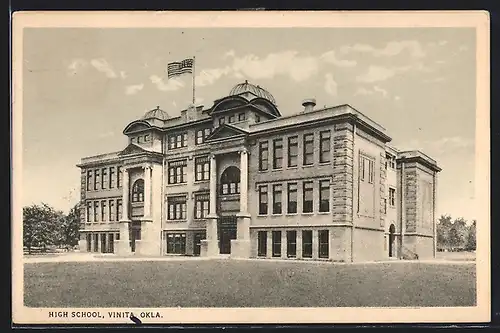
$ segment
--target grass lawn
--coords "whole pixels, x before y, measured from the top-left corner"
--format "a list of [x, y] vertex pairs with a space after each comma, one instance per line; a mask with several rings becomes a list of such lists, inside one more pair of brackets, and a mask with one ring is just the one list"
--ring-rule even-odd
[[24, 264], [25, 305], [31, 307], [251, 307], [349, 307], [450, 306], [474, 306], [476, 301], [476, 267], [472, 264], [460, 264], [390, 263], [341, 265], [332, 265], [321, 263], [308, 263], [222, 260], [194, 261], [187, 260], [174, 262], [163, 261], [151, 262], [89, 262]]

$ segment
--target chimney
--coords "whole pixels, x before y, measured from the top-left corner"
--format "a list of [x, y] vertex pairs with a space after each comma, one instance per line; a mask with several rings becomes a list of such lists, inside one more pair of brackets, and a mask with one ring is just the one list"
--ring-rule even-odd
[[316, 100], [313, 98], [310, 98], [303, 100], [302, 105], [304, 108], [303, 112], [309, 112], [313, 110], [316, 104]]

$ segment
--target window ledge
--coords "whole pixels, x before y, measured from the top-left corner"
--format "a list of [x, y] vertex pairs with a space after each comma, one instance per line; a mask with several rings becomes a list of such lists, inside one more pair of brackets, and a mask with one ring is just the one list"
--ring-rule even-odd
[[257, 217], [260, 218], [266, 218], [270, 215], [266, 214], [258, 214]]
[[327, 165], [331, 164], [331, 161], [327, 161], [323, 162], [319, 162], [319, 165]]
[[298, 169], [298, 166], [288, 166], [287, 169]]
[[258, 170], [259, 173], [265, 173], [269, 172], [269, 169], [265, 170]]
[[272, 172], [283, 171], [284, 168], [282, 167], [278, 168], [274, 168], [273, 167]]
[[188, 221], [187, 219], [177, 220], [171, 220], [167, 219], [166, 222], [167, 223], [184, 223]]
[[167, 183], [166, 186], [180, 186], [187, 185], [187, 182], [182, 182], [184, 183], [175, 183], [171, 184]]
[[304, 213], [304, 212], [300, 214], [302, 215], [308, 216], [312, 216], [316, 213], [312, 212], [306, 212]]
[[286, 216], [298, 216], [298, 213], [287, 213]]
[[281, 213], [274, 213], [269, 216], [274, 217], [280, 217], [284, 215]]
[[330, 215], [331, 212], [330, 211], [326, 211], [324, 212], [319, 212], [316, 214], [321, 215]]
[[[209, 179], [205, 180], [196, 180], [192, 183], [195, 184], [201, 184], [209, 182]], [[182, 184], [184, 184], [183, 182]]]
[[302, 167], [304, 168], [307, 168], [314, 167], [314, 163], [312, 164], [308, 164], [304, 165], [303, 163]]

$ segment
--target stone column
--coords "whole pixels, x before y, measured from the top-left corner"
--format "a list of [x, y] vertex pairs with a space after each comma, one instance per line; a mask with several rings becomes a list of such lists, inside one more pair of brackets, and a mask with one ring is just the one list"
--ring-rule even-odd
[[298, 229], [300, 230], [297, 230], [296, 250], [296, 258], [298, 259], [302, 259], [302, 230]]
[[240, 211], [237, 217], [237, 240], [231, 240], [231, 256], [237, 258], [249, 258], [250, 256], [250, 222], [250, 215], [248, 212], [248, 153], [245, 147], [240, 152]]
[[272, 243], [272, 230], [267, 230], [266, 234], [267, 236], [267, 244], [266, 246], [267, 250], [266, 257], [268, 258], [272, 258], [272, 253], [273, 255], [272, 248], [273, 244]]
[[201, 256], [210, 257], [215, 256], [219, 254], [218, 240], [217, 219], [217, 211], [216, 207], [217, 199], [217, 171], [216, 156], [212, 154], [210, 157], [210, 201], [209, 214], [206, 221], [206, 239], [201, 241]]
[[319, 257], [319, 233], [317, 229], [313, 229], [312, 232], [312, 258], [314, 259], [318, 259]]
[[144, 169], [144, 219], [150, 219], [151, 217], [151, 166], [145, 166]]
[[129, 225], [131, 221], [129, 219], [129, 195], [130, 191], [129, 186], [129, 174], [128, 169], [123, 169], [123, 184], [122, 188], [123, 192], [122, 197], [122, 217], [119, 222], [120, 239], [117, 243], [117, 254], [122, 255], [127, 255], [131, 254], [131, 251], [129, 237]]
[[285, 229], [283, 229], [281, 235], [281, 257], [282, 259], [286, 259], [287, 257], [287, 230]]

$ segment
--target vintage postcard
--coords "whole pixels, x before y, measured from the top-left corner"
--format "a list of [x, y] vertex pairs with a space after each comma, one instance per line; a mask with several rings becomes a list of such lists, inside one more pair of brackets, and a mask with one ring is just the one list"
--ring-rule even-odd
[[18, 12], [13, 17], [13, 323], [18, 324], [99, 324], [368, 323], [481, 322], [490, 321], [489, 68], [489, 14], [485, 12]]

